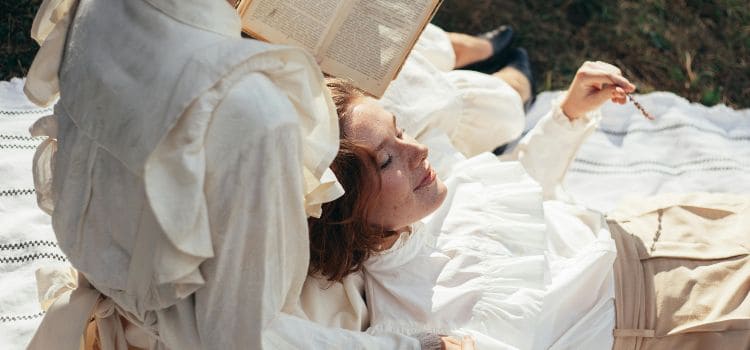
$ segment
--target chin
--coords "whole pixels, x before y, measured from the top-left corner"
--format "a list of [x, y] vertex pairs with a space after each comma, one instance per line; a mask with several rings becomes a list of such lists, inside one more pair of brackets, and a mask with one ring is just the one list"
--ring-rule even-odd
[[447, 196], [448, 191], [447, 186], [443, 183], [441, 179], [437, 178], [436, 179], [436, 186], [437, 198], [436, 209], [444, 202]]
[[435, 183], [434, 195], [431, 199], [431, 203], [430, 203], [428, 212], [424, 213], [423, 217], [433, 213], [435, 211], [442, 205], [445, 200], [447, 196], [447, 191], [448, 193], [447, 186], [437, 177]]

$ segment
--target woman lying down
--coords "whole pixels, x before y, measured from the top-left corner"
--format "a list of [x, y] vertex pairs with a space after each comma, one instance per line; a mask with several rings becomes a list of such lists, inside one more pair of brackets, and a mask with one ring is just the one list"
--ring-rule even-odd
[[325, 205], [320, 219], [309, 218], [311, 246], [310, 276], [303, 295], [303, 304], [312, 320], [336, 326], [382, 333], [426, 334], [434, 338], [441, 336], [442, 346], [460, 346], [454, 339], [469, 336], [479, 349], [718, 349], [750, 348], [750, 266], [747, 262], [750, 243], [750, 201], [744, 197], [712, 194], [663, 195], [627, 205], [605, 218], [566, 199], [558, 186], [579, 145], [599, 122], [598, 107], [609, 99], [621, 105], [635, 88], [614, 66], [601, 62], [586, 62], [579, 70], [563, 100], [515, 147], [515, 161], [501, 161], [488, 153], [451, 163], [443, 180], [429, 162], [461, 158], [453, 154], [433, 154], [397, 126], [396, 118], [373, 99], [343, 80], [328, 80], [339, 115], [341, 146], [332, 167], [347, 194]]

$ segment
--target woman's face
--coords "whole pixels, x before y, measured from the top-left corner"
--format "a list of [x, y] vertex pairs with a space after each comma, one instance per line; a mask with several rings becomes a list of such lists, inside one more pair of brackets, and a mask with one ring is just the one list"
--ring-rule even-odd
[[397, 127], [394, 115], [386, 111], [371, 98], [362, 98], [355, 102], [348, 124], [344, 126], [348, 139], [359, 141], [374, 151], [379, 175], [381, 180], [381, 189], [377, 203], [372, 204], [366, 221], [374, 225], [381, 225], [388, 230], [398, 230], [415, 222], [437, 209], [446, 197], [447, 189], [427, 161], [428, 149]]

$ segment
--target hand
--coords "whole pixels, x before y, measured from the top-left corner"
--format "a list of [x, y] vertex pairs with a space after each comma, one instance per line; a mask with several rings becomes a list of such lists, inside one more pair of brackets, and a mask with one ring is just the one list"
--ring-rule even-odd
[[451, 337], [444, 336], [440, 338], [443, 342], [442, 347], [443, 350], [475, 350], [475, 343], [473, 337], [469, 336], [464, 336], [461, 340]]
[[609, 100], [619, 104], [623, 104], [627, 102], [627, 93], [635, 92], [635, 86], [622, 76], [620, 69], [610, 64], [599, 61], [594, 62], [586, 61], [578, 70], [571, 84], [561, 105], [563, 113], [572, 121], [583, 116], [587, 113], [598, 108], [605, 102]]

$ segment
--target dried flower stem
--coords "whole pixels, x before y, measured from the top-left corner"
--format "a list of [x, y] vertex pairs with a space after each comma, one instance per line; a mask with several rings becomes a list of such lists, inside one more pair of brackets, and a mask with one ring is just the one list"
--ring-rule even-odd
[[626, 94], [631, 102], [633, 102], [633, 103], [638, 110], [643, 114], [643, 116], [650, 120], [655, 120], [655, 118], [652, 114], [645, 110], [646, 109], [629, 94]]

